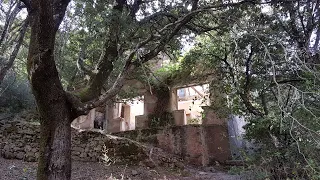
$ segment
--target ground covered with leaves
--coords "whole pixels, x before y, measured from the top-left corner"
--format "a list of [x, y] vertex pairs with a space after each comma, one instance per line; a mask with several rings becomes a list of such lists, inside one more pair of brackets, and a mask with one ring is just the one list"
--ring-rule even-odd
[[[187, 167], [180, 169], [171, 168], [167, 167], [160, 167], [150, 168], [142, 165], [138, 166], [114, 165], [106, 166], [105, 164], [96, 162], [86, 162], [74, 161], [72, 165], [72, 180], [110, 180], [127, 179], [138, 180], [142, 179], [147, 180], [151, 179], [162, 180], [166, 179], [171, 180], [178, 180], [182, 179], [189, 180], [205, 180], [209, 179], [218, 180], [236, 180], [241, 178], [234, 175], [229, 175], [225, 172], [219, 171], [212, 167], [200, 168]], [[1, 180], [32, 180], [36, 179], [36, 173], [37, 163], [33, 162], [25, 162], [20, 160], [16, 160], [6, 159], [0, 158], [0, 168]]]

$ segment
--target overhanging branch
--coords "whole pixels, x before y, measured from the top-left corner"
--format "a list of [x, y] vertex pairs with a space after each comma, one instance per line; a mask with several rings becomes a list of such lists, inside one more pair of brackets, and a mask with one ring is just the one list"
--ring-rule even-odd
[[30, 0], [21, 0], [19, 1], [23, 2], [26, 7], [29, 12], [31, 8], [31, 5]]

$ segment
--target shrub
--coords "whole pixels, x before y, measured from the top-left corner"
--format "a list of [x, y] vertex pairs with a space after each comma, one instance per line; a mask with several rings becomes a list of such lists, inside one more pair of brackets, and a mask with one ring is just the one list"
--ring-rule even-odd
[[148, 116], [148, 117], [150, 121], [150, 128], [152, 128], [165, 127], [170, 126], [174, 124], [174, 119], [172, 113], [168, 112], [164, 112], [160, 114], [152, 114]]
[[16, 113], [21, 111], [22, 110], [27, 109], [31, 109], [35, 108], [35, 101], [33, 96], [27, 79], [22, 79], [20, 80], [15, 78], [15, 76], [11, 74], [9, 74], [4, 80], [2, 84], [0, 86], [0, 112], [5, 112]]

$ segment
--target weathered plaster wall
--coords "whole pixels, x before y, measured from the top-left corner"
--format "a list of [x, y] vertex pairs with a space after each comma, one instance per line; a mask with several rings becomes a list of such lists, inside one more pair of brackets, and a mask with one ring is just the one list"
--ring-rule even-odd
[[202, 120], [202, 124], [208, 124], [223, 125], [227, 125], [227, 120], [224, 118], [220, 118], [217, 114], [215, 110], [208, 106], [204, 106], [202, 107], [204, 110], [204, 118]]
[[158, 145], [156, 146], [160, 147], [170, 153], [176, 154], [181, 157], [190, 164], [201, 165], [205, 166], [208, 165], [215, 164], [216, 161], [222, 163], [231, 158], [228, 135], [227, 127], [219, 125], [186, 125], [184, 126], [176, 126], [171, 128], [165, 129], [158, 133], [157, 137]]
[[168, 127], [163, 129], [159, 129], [153, 128], [128, 131], [125, 132], [113, 133], [113, 135], [129, 138], [137, 141], [151, 144], [164, 150], [167, 152], [177, 155], [185, 160], [188, 164], [202, 165], [204, 166], [213, 164], [217, 161], [218, 162], [223, 163], [227, 160], [231, 159], [230, 147], [229, 146], [228, 130], [226, 126], [222, 125], [210, 124], [212, 125], [192, 125], [176, 126]]

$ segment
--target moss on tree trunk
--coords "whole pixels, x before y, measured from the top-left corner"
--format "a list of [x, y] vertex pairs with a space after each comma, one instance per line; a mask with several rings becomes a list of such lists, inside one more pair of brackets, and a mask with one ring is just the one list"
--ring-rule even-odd
[[37, 175], [37, 180], [69, 180], [71, 177], [71, 129], [70, 125], [71, 119], [71, 109], [68, 104], [67, 98], [60, 81], [54, 60], [55, 26], [53, 18], [53, 1], [41, 0], [33, 0], [31, 3], [32, 10], [30, 14], [32, 18], [31, 29], [31, 34], [28, 58], [28, 70], [29, 78], [41, 117], [40, 121], [41, 125], [40, 150], [39, 163]]

